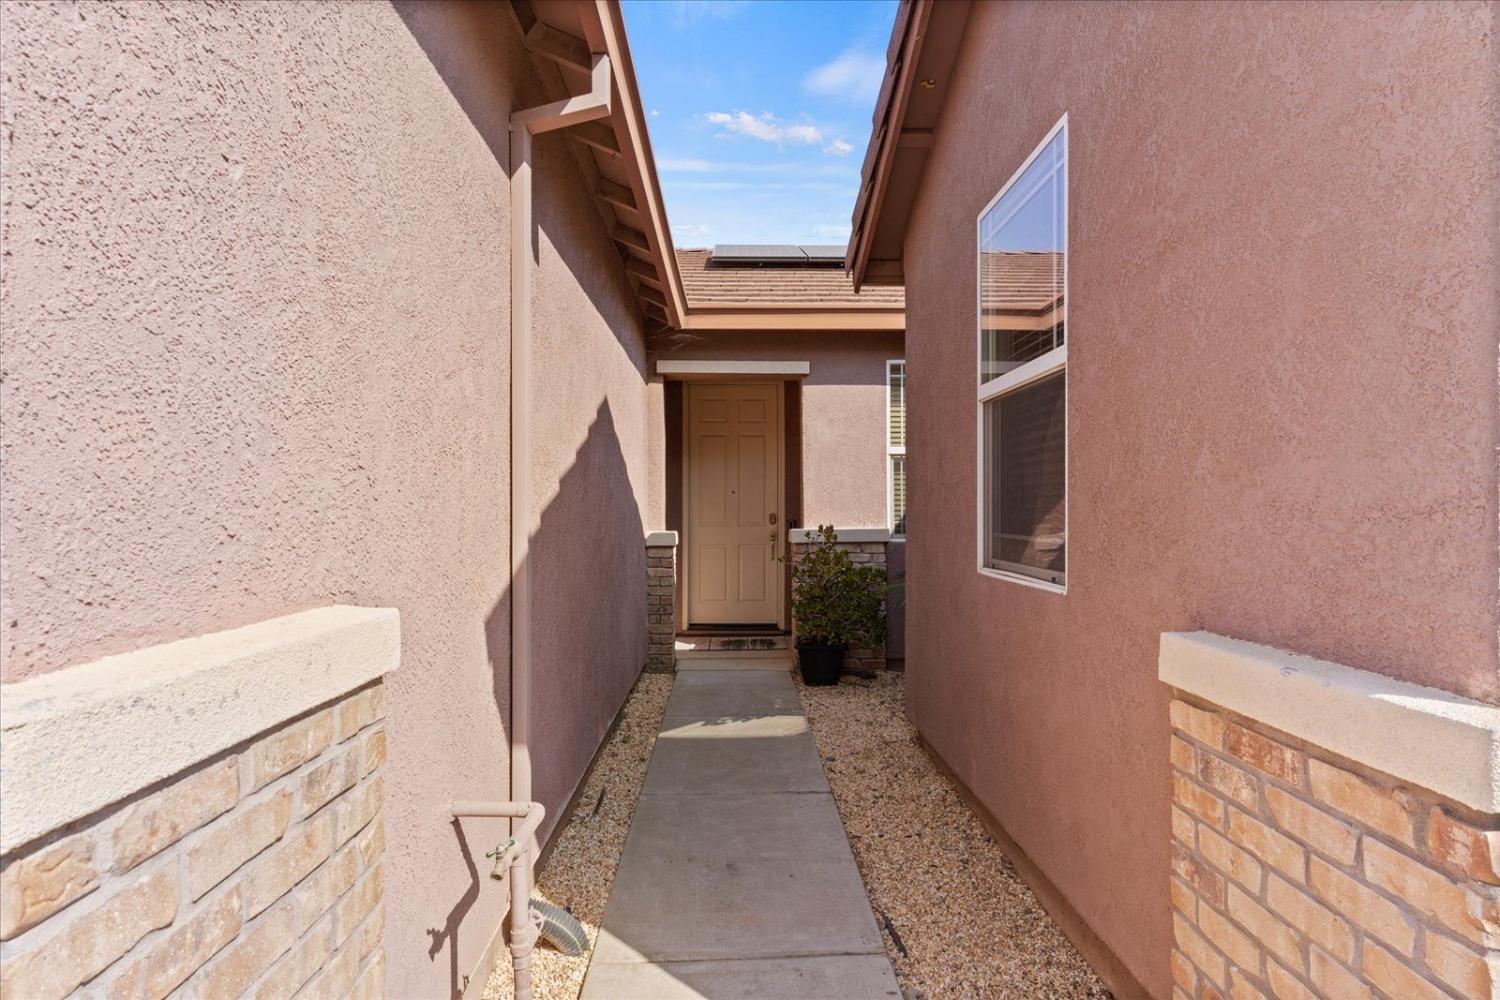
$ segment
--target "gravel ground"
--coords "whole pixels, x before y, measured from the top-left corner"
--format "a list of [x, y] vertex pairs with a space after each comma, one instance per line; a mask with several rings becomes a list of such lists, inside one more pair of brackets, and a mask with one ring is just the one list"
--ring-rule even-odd
[[799, 688], [832, 789], [898, 978], [908, 997], [945, 998], [1107, 998], [1111, 995], [1045, 911], [980, 822], [922, 748], [903, 711], [903, 676], [883, 671], [872, 682], [847, 679], [837, 687]]
[[[586, 928], [590, 946], [584, 954], [570, 959], [540, 943], [533, 953], [533, 997], [537, 1000], [574, 1000], [579, 995], [649, 761], [673, 681], [672, 675], [643, 673], [625, 704], [620, 722], [606, 744], [578, 800], [579, 805], [558, 840], [533, 895], [570, 909]], [[513, 988], [509, 951], [502, 951], [484, 994], [484, 1000], [512, 1000]]]

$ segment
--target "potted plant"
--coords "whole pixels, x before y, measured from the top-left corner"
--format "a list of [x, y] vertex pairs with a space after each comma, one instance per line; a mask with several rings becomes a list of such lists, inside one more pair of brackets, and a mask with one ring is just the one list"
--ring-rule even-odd
[[881, 644], [885, 633], [884, 594], [886, 588], [884, 570], [879, 566], [856, 564], [839, 545], [832, 525], [819, 525], [816, 541], [805, 551], [792, 557], [792, 607], [797, 635], [798, 663], [804, 682], [810, 685], [837, 685], [846, 653], [851, 648], [872, 648]]

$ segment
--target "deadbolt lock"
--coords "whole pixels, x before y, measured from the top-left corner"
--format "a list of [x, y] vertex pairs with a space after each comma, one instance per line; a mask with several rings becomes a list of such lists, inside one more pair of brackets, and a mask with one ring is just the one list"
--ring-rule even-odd
[[774, 526], [777, 522], [777, 514], [773, 511], [769, 516], [769, 523]]

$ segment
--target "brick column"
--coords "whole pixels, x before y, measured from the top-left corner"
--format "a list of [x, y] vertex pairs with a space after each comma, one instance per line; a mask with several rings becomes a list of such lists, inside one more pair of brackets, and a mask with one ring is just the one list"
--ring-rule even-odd
[[[1347, 997], [1428, 1000], [1493, 997], [1500, 981], [1500, 819], [1490, 804], [1464, 804], [1423, 786], [1416, 771], [1400, 777], [1178, 688], [1170, 705], [1173, 802], [1171, 816], [1174, 998], [1269, 997]], [[1423, 755], [1417, 748], [1438, 731], [1414, 713], [1409, 725], [1380, 705], [1364, 717], [1348, 698], [1327, 715], [1340, 721], [1321, 732], [1337, 736], [1340, 726], [1364, 729], [1344, 750], [1369, 737], [1392, 747], [1396, 770]], [[1277, 719], [1288, 727], [1317, 716], [1315, 691], [1291, 691], [1294, 709]], [[1274, 702], [1266, 695], [1276, 682], [1269, 676], [1252, 676], [1241, 686], [1251, 693], [1239, 707]], [[1204, 677], [1229, 673], [1229, 660], [1203, 658], [1189, 667]], [[1288, 657], [1272, 667], [1311, 674], [1319, 661]], [[1454, 775], [1468, 766], [1463, 753], [1451, 757]], [[1495, 710], [1472, 704], [1476, 720]], [[1381, 677], [1371, 682], [1420, 690]], [[1375, 675], [1326, 664], [1365, 679]]]
[[676, 634], [675, 603], [676, 574], [675, 561], [678, 533], [670, 530], [649, 533], [646, 538], [647, 568], [647, 595], [648, 655], [646, 670], [650, 672], [669, 673], [675, 668], [675, 638]]

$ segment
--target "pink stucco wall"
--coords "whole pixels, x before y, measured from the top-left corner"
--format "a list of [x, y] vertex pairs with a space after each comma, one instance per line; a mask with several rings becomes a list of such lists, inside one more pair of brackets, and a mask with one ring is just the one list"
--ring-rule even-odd
[[886, 361], [903, 357], [902, 333], [804, 331], [800, 332], [716, 331], [678, 335], [679, 343], [659, 354], [665, 360], [807, 361], [810, 373], [801, 380], [802, 511], [804, 524], [832, 523], [839, 527], [887, 527], [886, 414]]
[[[390, 680], [386, 947], [390, 996], [446, 996], [459, 990], [498, 923], [505, 902], [482, 857], [499, 830], [476, 825], [463, 838], [443, 815], [452, 797], [504, 798], [508, 785], [508, 205], [506, 117], [512, 105], [540, 100], [508, 5], [85, 6], [15, 4], [0, 7], [4, 167], [0, 415], [0, 571], [4, 681], [11, 682], [118, 652], [338, 601], [400, 608], [403, 666]], [[643, 660], [646, 401], [643, 342], [617, 260], [561, 139], [538, 140], [538, 366], [536, 784], [549, 809], [559, 810]]]
[[[1205, 628], [1500, 703], [1497, 663], [1496, 331], [1500, 329], [1500, 141], [1494, 6], [1209, 5], [1070, 5], [975, 4], [905, 246], [912, 489], [906, 599], [909, 711], [921, 730], [1089, 923], [1157, 997], [1169, 994], [1167, 695], [1156, 679], [1158, 636], [1165, 630]], [[975, 216], [1064, 112], [1070, 115], [1069, 592], [1063, 597], [980, 576], [975, 569]]]

